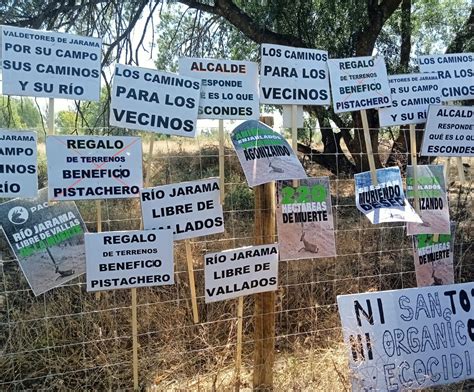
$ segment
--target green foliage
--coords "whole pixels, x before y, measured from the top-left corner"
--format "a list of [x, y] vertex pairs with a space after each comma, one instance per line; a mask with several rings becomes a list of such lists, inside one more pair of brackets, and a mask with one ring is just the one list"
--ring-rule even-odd
[[34, 102], [29, 98], [16, 98], [1, 96], [0, 101], [0, 128], [9, 128], [38, 130], [42, 128], [41, 116]]

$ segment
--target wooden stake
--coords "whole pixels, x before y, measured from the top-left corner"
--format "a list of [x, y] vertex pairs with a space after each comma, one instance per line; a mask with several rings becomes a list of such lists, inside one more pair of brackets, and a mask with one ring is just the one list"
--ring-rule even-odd
[[410, 124], [409, 127], [410, 137], [410, 141], [411, 159], [413, 170], [413, 185], [412, 190], [414, 197], [415, 210], [418, 214], [420, 213], [419, 208], [419, 197], [418, 193], [417, 174], [417, 150], [416, 135], [416, 131], [415, 124]]
[[187, 265], [189, 282], [191, 293], [192, 310], [193, 316], [193, 321], [195, 324], [199, 322], [199, 318], [197, 302], [196, 290], [194, 273], [193, 264], [193, 260], [191, 246], [190, 241], [186, 238], [185, 243]]
[[237, 339], [236, 350], [235, 373], [235, 392], [239, 392], [240, 388], [240, 382], [242, 350], [243, 332], [243, 307], [244, 305], [243, 296], [238, 298], [237, 319]]
[[297, 105], [293, 104], [291, 108], [291, 122], [292, 142], [292, 147], [296, 155], [297, 151]]
[[55, 132], [54, 127], [54, 113], [55, 111], [54, 98], [49, 98], [48, 111], [48, 117], [47, 121], [48, 129], [48, 134], [50, 135], [54, 135]]
[[221, 204], [224, 205], [225, 199], [225, 143], [224, 124], [224, 120], [220, 119], [219, 122], [219, 172], [220, 184], [219, 182]]
[[461, 185], [463, 185], [465, 184], [465, 180], [464, 169], [462, 161], [462, 157], [456, 157], [456, 164], [458, 169], [458, 173]]
[[[97, 224], [97, 233], [103, 232], [102, 231], [102, 219], [101, 202], [100, 200], [96, 200], [96, 204]], [[96, 291], [98, 292], [95, 292], [95, 296], [96, 300], [99, 300], [101, 296], [101, 292], [100, 291]]]
[[138, 338], [137, 315], [137, 292], [136, 288], [131, 288], [132, 327], [132, 348], [133, 370], [133, 385], [135, 391], [139, 390], [139, 384], [138, 361]]
[[372, 185], [377, 185], [378, 180], [377, 182], [376, 168], [373, 153], [371, 141], [370, 130], [368, 122], [367, 114], [366, 110], [361, 110], [361, 117], [363, 126], [365, 143], [366, 145], [367, 154], [371, 175], [372, 181]]

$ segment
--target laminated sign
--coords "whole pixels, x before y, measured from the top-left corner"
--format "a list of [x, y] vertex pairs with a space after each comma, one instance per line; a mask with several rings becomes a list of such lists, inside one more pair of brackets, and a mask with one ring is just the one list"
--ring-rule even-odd
[[113, 232], [91, 233], [85, 234], [87, 282], [87, 291], [97, 291], [127, 288], [148, 287], [174, 284], [173, 249], [173, 235], [171, 230], [147, 231]]
[[200, 80], [151, 69], [116, 64], [113, 83], [110, 112], [110, 125], [126, 128], [155, 132], [179, 136], [194, 137], [196, 133], [196, 125], [201, 84]]
[[277, 225], [279, 242], [280, 260], [289, 260], [328, 257], [335, 256], [336, 252], [333, 216], [332, 211], [331, 196], [328, 177], [300, 179], [296, 185], [291, 181], [282, 181], [278, 183]]
[[379, 116], [380, 126], [389, 126], [426, 123], [428, 109], [429, 105], [441, 103], [441, 89], [439, 86], [439, 81], [436, 73], [426, 74], [410, 74], [392, 75], [388, 77], [390, 87], [392, 102], [392, 106], [379, 109]]
[[[437, 234], [441, 233], [450, 234], [450, 225], [449, 210], [444, 172], [442, 165], [421, 165], [417, 167], [417, 193], [419, 205], [419, 215], [423, 222], [420, 224], [407, 222], [407, 235], [424, 234]], [[407, 166], [407, 197], [411, 204], [414, 204], [414, 185], [413, 166]]]
[[38, 295], [73, 279], [85, 272], [85, 257], [84, 234], [86, 228], [77, 208], [74, 202], [48, 203], [47, 194], [47, 189], [43, 188], [36, 199], [15, 199], [0, 205], [0, 223], [8, 241], [34, 294]]
[[452, 53], [454, 54], [430, 55], [420, 56], [417, 60], [421, 72], [436, 72], [440, 81], [441, 93], [444, 101], [465, 100], [474, 99], [474, 53]]
[[0, 198], [23, 197], [23, 198], [36, 197], [38, 193], [37, 154], [37, 132], [23, 131], [18, 132], [0, 129]]
[[34, 30], [9, 26], [1, 26], [1, 51], [3, 84], [2, 91], [3, 95], [14, 95], [98, 101], [100, 97], [101, 69], [101, 52], [102, 40], [98, 38], [86, 37], [63, 33]]
[[261, 69], [260, 84], [261, 94], [260, 99], [261, 103], [276, 104], [319, 105], [330, 105], [329, 78], [327, 65], [328, 51], [300, 48], [269, 44], [262, 44], [261, 51]]
[[450, 234], [441, 234], [435, 237], [433, 234], [420, 234], [412, 237], [413, 241], [415, 270], [417, 283], [418, 287], [429, 286], [436, 286], [450, 284], [454, 283], [453, 250], [453, 236]]
[[354, 392], [379, 391], [387, 391], [391, 392], [420, 390], [425, 388], [472, 379], [474, 370], [474, 282], [468, 283], [346, 295], [338, 296], [337, 299], [345, 343], [348, 349], [352, 388]]
[[212, 253], [204, 255], [205, 267], [205, 302], [209, 303], [234, 298], [246, 295], [277, 290], [278, 281], [278, 248], [277, 244], [245, 247], [216, 253]]
[[371, 223], [376, 224], [388, 222], [411, 222], [422, 223], [422, 221], [405, 197], [403, 190], [401, 175], [399, 167], [390, 167], [376, 170], [377, 180], [377, 185], [373, 186], [370, 172], [366, 172], [355, 174], [356, 207], [369, 219]]
[[48, 136], [46, 142], [48, 177], [49, 200], [113, 199], [139, 197], [139, 189], [143, 186], [142, 173], [142, 151], [141, 138], [137, 137], [73, 136]]
[[383, 57], [375, 57], [367, 56], [365, 57], [360, 57], [341, 59], [329, 59], [327, 63], [329, 68], [334, 110], [336, 113], [352, 111], [358, 111], [373, 108], [385, 107], [391, 105], [391, 97], [386, 68]]
[[472, 106], [456, 106], [432, 105], [429, 109], [426, 127], [423, 137], [421, 149], [421, 155], [426, 156], [461, 157], [465, 156], [470, 157], [474, 156], [474, 110]]
[[179, 74], [185, 76], [201, 79], [202, 87], [199, 103], [199, 109], [198, 118], [205, 119], [259, 119], [258, 74], [258, 68], [256, 63], [244, 61], [213, 59], [195, 58], [184, 57], [179, 59]]
[[302, 178], [306, 178], [305, 171], [294, 152], [283, 136], [275, 132], [268, 126], [252, 119], [241, 124], [234, 129], [231, 135], [231, 139], [247, 180], [249, 186], [251, 187], [277, 180], [282, 180]]
[[148, 230], [153, 229], [172, 229], [175, 240], [185, 239], [224, 232], [223, 210], [220, 200], [219, 179], [212, 178], [203, 180], [174, 184], [142, 189], [140, 194], [144, 228]]

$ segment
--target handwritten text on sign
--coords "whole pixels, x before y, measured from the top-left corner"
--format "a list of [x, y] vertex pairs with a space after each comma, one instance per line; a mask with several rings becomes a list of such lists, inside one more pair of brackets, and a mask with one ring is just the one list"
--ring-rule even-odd
[[330, 105], [329, 82], [327, 63], [328, 55], [327, 51], [267, 44], [263, 44], [261, 52], [261, 95], [260, 99], [261, 103], [278, 104], [319, 105]]
[[86, 233], [85, 237], [87, 282], [87, 291], [96, 291], [138, 287], [148, 287], [174, 284], [173, 261], [173, 238], [171, 230], [163, 230], [157, 231], [147, 230], [145, 231]]
[[329, 59], [327, 63], [329, 68], [334, 109], [336, 113], [352, 111], [357, 111], [366, 109], [390, 106], [391, 102], [390, 90], [385, 63], [383, 57], [373, 57], [368, 56], [343, 59]]
[[1, 51], [3, 82], [2, 91], [4, 95], [14, 95], [99, 101], [102, 39], [55, 32], [48, 32], [8, 26], [1, 26]]
[[199, 103], [199, 111], [198, 118], [207, 119], [258, 119], [259, 115], [258, 80], [258, 75], [257, 64], [252, 62], [227, 60], [192, 58], [185, 57], [179, 59], [179, 73], [182, 75], [201, 79], [202, 87]]
[[19, 132], [3, 130], [0, 130], [0, 198], [21, 197], [29, 198], [37, 196], [38, 191], [37, 160], [37, 137], [35, 132], [23, 131]]
[[72, 136], [48, 136], [46, 142], [46, 148], [48, 159], [48, 174], [49, 200], [109, 199], [138, 197], [139, 190], [142, 186], [142, 154], [141, 139], [137, 137]]
[[215, 253], [205, 254], [205, 302], [209, 303], [261, 292], [273, 291], [277, 289], [278, 265], [278, 249], [276, 244], [258, 246], [246, 247]]
[[349, 349], [350, 367], [352, 371], [352, 385], [354, 391], [405, 391], [461, 381], [474, 376], [474, 282], [462, 284], [399, 290], [338, 296], [337, 300], [342, 324], [345, 342]]
[[173, 135], [191, 137], [195, 137], [199, 97], [201, 86], [200, 80], [145, 68], [135, 67], [117, 64], [114, 75], [110, 114], [110, 124], [116, 126], [127, 128], [156, 132]]
[[141, 190], [141, 202], [144, 226], [145, 229], [172, 229], [175, 240], [185, 239], [224, 232], [223, 210], [220, 202], [219, 181], [214, 179], [210, 179], [160, 186]]

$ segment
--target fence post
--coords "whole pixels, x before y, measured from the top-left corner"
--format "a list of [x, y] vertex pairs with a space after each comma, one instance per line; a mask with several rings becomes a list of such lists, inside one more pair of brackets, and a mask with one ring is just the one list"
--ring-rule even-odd
[[[274, 354], [275, 332], [275, 292], [265, 292], [254, 295], [255, 302], [254, 321], [254, 335], [255, 343], [254, 354], [253, 387], [254, 391], [267, 391], [273, 389], [273, 374]], [[254, 239], [255, 245], [269, 244], [274, 242], [275, 230], [275, 184], [272, 182], [254, 187], [255, 197], [255, 230]], [[260, 119], [272, 127], [273, 117], [266, 117]]]

